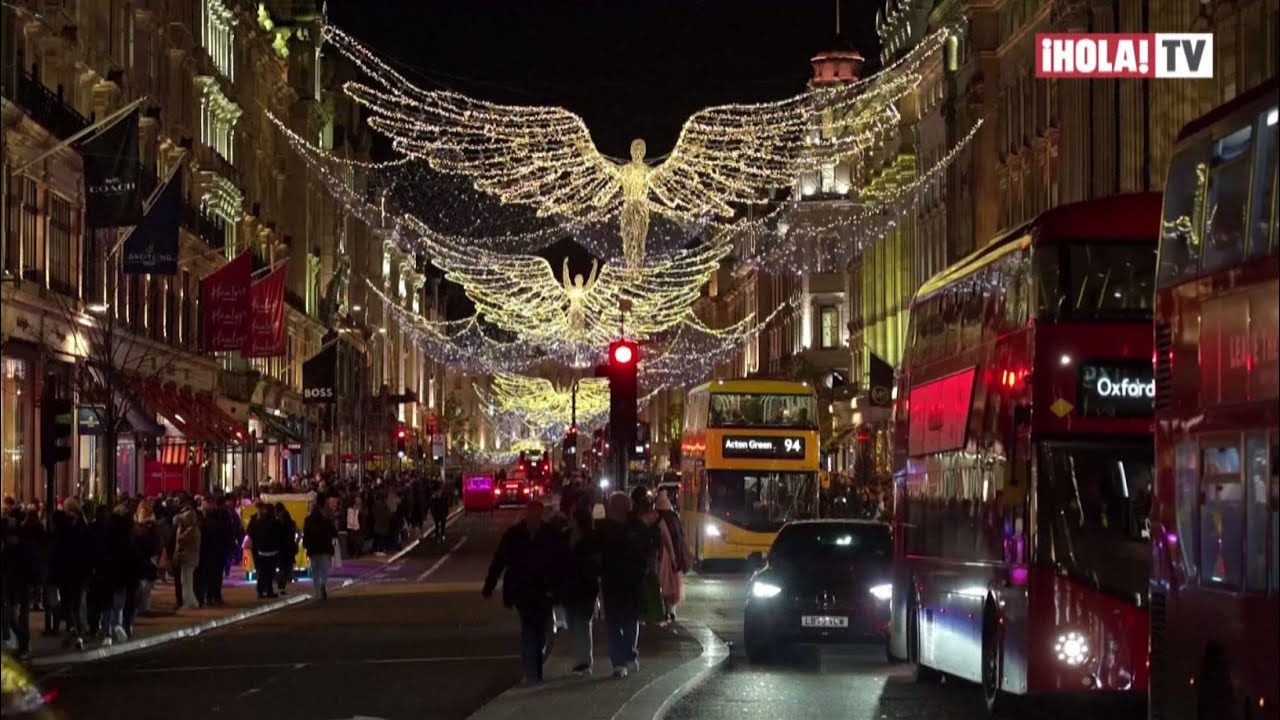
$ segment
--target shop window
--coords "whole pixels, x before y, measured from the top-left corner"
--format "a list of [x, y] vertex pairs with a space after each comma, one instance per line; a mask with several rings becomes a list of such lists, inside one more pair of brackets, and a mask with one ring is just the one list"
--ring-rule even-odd
[[1200, 556], [1203, 583], [1231, 588], [1241, 588], [1243, 578], [1241, 548], [1243, 544], [1244, 516], [1244, 488], [1242, 482], [1241, 452], [1237, 439], [1230, 442], [1213, 441], [1201, 447], [1201, 489], [1203, 499], [1199, 512]]
[[49, 193], [48, 232], [48, 246], [50, 273], [50, 287], [57, 292], [70, 296], [76, 296], [74, 265], [73, 261], [74, 237], [72, 205], [70, 201], [53, 193]]
[[1269, 448], [1267, 436], [1263, 433], [1251, 433], [1246, 440], [1246, 498], [1247, 506], [1245, 522], [1246, 528], [1246, 565], [1245, 590], [1265, 593], [1268, 583], [1268, 556], [1269, 536], [1274, 537], [1275, 529], [1269, 527], [1270, 518], [1269, 497]]
[[15, 358], [5, 357], [2, 361], [2, 377], [0, 381], [0, 449], [0, 485], [4, 497], [16, 497], [20, 495], [25, 476], [25, 461], [28, 456], [27, 412], [33, 399], [29, 396], [28, 365], [26, 361]]
[[819, 311], [820, 323], [820, 338], [819, 346], [823, 349], [833, 349], [840, 346], [840, 315], [838, 306], [822, 306]]

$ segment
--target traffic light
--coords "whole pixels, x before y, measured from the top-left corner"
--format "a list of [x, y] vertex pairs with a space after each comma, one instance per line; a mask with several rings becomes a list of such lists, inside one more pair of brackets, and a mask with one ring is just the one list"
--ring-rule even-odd
[[47, 469], [51, 469], [58, 463], [71, 460], [72, 452], [69, 442], [73, 428], [73, 404], [70, 399], [57, 397], [56, 381], [48, 378], [45, 382], [41, 402], [41, 464]]
[[625, 488], [630, 449], [635, 443], [637, 411], [639, 350], [637, 343], [620, 338], [609, 345], [605, 365], [597, 370], [597, 374], [608, 378], [610, 386], [609, 445], [614, 451], [610, 454], [610, 473], [615, 486], [620, 489]]
[[407, 431], [405, 427], [401, 426], [397, 428], [396, 435], [396, 445], [398, 457], [402, 458], [406, 457], [407, 451]]

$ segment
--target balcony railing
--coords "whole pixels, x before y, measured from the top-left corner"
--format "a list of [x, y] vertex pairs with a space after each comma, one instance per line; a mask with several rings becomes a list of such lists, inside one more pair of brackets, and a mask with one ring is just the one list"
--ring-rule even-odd
[[59, 85], [55, 90], [51, 90], [38, 80], [38, 66], [33, 64], [31, 72], [27, 72], [19, 53], [14, 102], [25, 110], [32, 119], [59, 139], [66, 139], [88, 126], [93, 118], [87, 119], [65, 100], [63, 87]]
[[226, 223], [218, 216], [204, 211], [187, 203], [183, 203], [180, 217], [181, 226], [203, 241], [209, 247], [213, 249], [220, 249], [225, 247], [226, 237]]

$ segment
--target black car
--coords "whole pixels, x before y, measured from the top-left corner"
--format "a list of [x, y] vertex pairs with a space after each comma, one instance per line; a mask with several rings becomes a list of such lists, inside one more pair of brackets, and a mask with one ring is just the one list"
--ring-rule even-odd
[[508, 479], [499, 483], [496, 504], [500, 506], [505, 505], [525, 505], [534, 497], [534, 487], [527, 479], [520, 477], [514, 479]]
[[753, 575], [749, 584], [744, 623], [744, 646], [750, 662], [768, 662], [787, 644], [834, 643], [886, 643], [889, 621], [891, 538], [888, 524], [866, 520], [814, 520], [788, 523], [781, 529], [769, 551], [765, 565]]

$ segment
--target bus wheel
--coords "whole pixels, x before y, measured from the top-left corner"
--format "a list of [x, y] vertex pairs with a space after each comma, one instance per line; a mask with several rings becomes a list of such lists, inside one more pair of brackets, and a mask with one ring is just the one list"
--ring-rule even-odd
[[920, 652], [919, 607], [917, 595], [915, 591], [913, 581], [911, 594], [906, 612], [907, 637], [906, 642], [907, 660], [912, 666], [914, 682], [922, 684], [933, 684], [939, 682], [942, 675], [937, 671], [922, 664]]
[[1000, 630], [996, 611], [989, 602], [984, 609], [983, 617], [981, 683], [985, 703], [989, 713], [994, 717], [1007, 717], [1016, 715], [1022, 704], [1020, 697], [1004, 692], [1001, 688], [1001, 680], [1003, 668], [1003, 654]]
[[1239, 717], [1231, 681], [1230, 672], [1226, 658], [1220, 650], [1214, 648], [1207, 653], [1197, 679], [1197, 717], [1201, 720], [1227, 720]]

